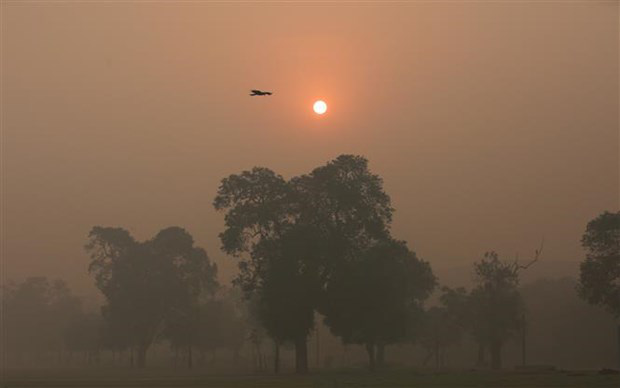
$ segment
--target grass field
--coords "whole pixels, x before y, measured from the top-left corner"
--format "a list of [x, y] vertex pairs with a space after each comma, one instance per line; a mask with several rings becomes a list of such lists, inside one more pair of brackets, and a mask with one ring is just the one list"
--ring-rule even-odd
[[373, 373], [357, 370], [312, 373], [306, 376], [284, 375], [279, 376], [267, 375], [253, 375], [239, 376], [184, 374], [175, 372], [155, 371], [96, 370], [98, 371], [65, 371], [7, 372], [2, 378], [3, 388], [16, 387], [82, 387], [86, 388], [105, 387], [123, 388], [136, 387], [163, 387], [178, 388], [201, 387], [389, 387], [620, 387], [620, 375], [600, 375], [595, 372], [547, 372], [543, 373], [491, 372], [464, 372], [442, 373], [419, 372], [408, 370], [396, 370]]

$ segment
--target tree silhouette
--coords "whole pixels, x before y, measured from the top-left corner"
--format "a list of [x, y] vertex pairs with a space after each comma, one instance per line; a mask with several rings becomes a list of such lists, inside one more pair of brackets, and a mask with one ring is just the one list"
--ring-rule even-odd
[[586, 258], [581, 264], [579, 293], [584, 299], [593, 304], [603, 306], [615, 316], [620, 316], [620, 212], [614, 213], [606, 212], [589, 222], [582, 238], [582, 244], [586, 252]]
[[309, 174], [294, 178], [290, 180], [299, 198], [297, 203], [300, 208], [301, 224], [311, 225], [318, 230], [325, 241], [323, 245], [327, 250], [324, 255], [323, 274], [328, 278], [331, 270], [341, 261], [349, 259], [363, 252], [376, 241], [389, 238], [389, 228], [393, 211], [390, 198], [384, 191], [382, 179], [368, 170], [368, 161], [364, 157], [352, 155], [342, 155], [328, 163], [315, 169]]
[[103, 332], [104, 328], [101, 315], [92, 313], [83, 314], [74, 317], [70, 322], [63, 332], [64, 342], [67, 349], [71, 352], [70, 357], [73, 352], [81, 352], [85, 354], [87, 362], [90, 363], [97, 358], [101, 349], [105, 344], [103, 341]]
[[369, 359], [369, 366], [372, 371], [377, 362], [381, 367], [385, 345], [403, 340], [408, 334], [408, 330], [413, 326], [412, 321], [420, 316], [421, 302], [428, 297], [435, 285], [435, 279], [428, 263], [420, 260], [409, 250], [404, 242], [392, 240], [384, 240], [374, 245], [361, 255], [339, 265], [327, 286], [325, 296], [325, 321], [335, 335], [341, 337], [344, 343], [352, 343], [365, 345]]
[[474, 337], [482, 349], [488, 346], [490, 352], [492, 369], [500, 369], [502, 365], [501, 352], [505, 341], [518, 333], [521, 321], [522, 301], [518, 290], [519, 276], [517, 262], [501, 262], [496, 252], [487, 252], [482, 260], [474, 264], [476, 279], [476, 287], [470, 292], [470, 306], [473, 316], [472, 328]]
[[160, 231], [153, 239], [143, 242], [136, 242], [127, 231], [120, 228], [95, 227], [91, 230], [86, 248], [91, 257], [89, 271], [95, 277], [97, 286], [106, 298], [106, 304], [102, 309], [103, 316], [109, 323], [109, 327], [127, 333], [131, 343], [131, 348], [137, 352], [137, 367], [144, 367], [146, 362], [146, 352], [157, 336], [162, 333], [168, 323], [181, 316], [189, 314], [201, 293], [213, 291], [217, 285], [215, 278], [217, 269], [210, 261], [205, 251], [201, 248], [194, 246], [192, 237], [182, 228], [172, 227]]
[[242, 289], [247, 300], [254, 300], [257, 317], [277, 345], [283, 341], [293, 341], [296, 346], [296, 370], [300, 373], [307, 372], [307, 359], [306, 338], [314, 324], [313, 312], [317, 301], [310, 298], [306, 298], [308, 283], [296, 281], [309, 277], [307, 273], [302, 273], [303, 265], [298, 255], [303, 252], [298, 248], [308, 239], [296, 232], [299, 219], [299, 207], [296, 201], [298, 197], [289, 183], [269, 169], [259, 167], [223, 179], [214, 202], [214, 207], [218, 210], [226, 210], [225, 221], [226, 229], [220, 235], [223, 251], [236, 256], [247, 254], [239, 263], [240, 272], [235, 281]]
[[226, 229], [220, 235], [223, 251], [241, 257], [240, 272], [235, 282], [241, 286], [248, 298], [256, 297], [260, 320], [276, 343], [291, 341], [296, 345], [296, 371], [304, 374], [307, 370], [307, 337], [314, 324], [314, 309], [320, 309], [321, 294], [338, 263], [359, 254], [375, 239], [387, 236], [392, 211], [389, 198], [383, 191], [381, 179], [368, 171], [367, 160], [361, 156], [343, 155], [307, 174], [287, 181], [269, 169], [259, 167], [223, 179], [214, 202], [214, 208], [226, 211], [225, 220]]
[[13, 353], [20, 359], [24, 360], [33, 357], [40, 360], [44, 355], [52, 352], [57, 354], [60, 360], [65, 344], [64, 334], [74, 321], [82, 315], [82, 308], [79, 299], [74, 296], [64, 281], [60, 280], [52, 281], [44, 277], [31, 277], [18, 284], [9, 284], [3, 288], [2, 296], [3, 318], [3, 324], [6, 335], [2, 337], [2, 350]]
[[[317, 310], [329, 320], [331, 315], [336, 311], [331, 303], [328, 291], [332, 282], [340, 276], [345, 276], [352, 263], [366, 253], [369, 248], [379, 241], [389, 239], [389, 227], [393, 211], [389, 196], [384, 192], [382, 179], [368, 170], [368, 161], [364, 157], [352, 155], [342, 155], [322, 166], [316, 168], [309, 174], [294, 178], [291, 181], [300, 198], [299, 203], [302, 224], [310, 225], [319, 239], [314, 244], [318, 248], [312, 264], [318, 271], [318, 280], [323, 291]], [[340, 320], [332, 316], [333, 323]]]
[[448, 348], [458, 343], [462, 336], [462, 329], [458, 322], [454, 320], [448, 308], [444, 306], [433, 306], [425, 312], [423, 316], [421, 333], [418, 341], [427, 351], [427, 356], [423, 363], [425, 366], [434, 355], [436, 369], [441, 371], [445, 366], [445, 356]]
[[460, 342], [464, 331], [471, 330], [472, 316], [469, 304], [469, 296], [464, 288], [451, 289], [443, 286], [440, 298], [441, 305], [432, 307], [425, 312], [423, 316], [421, 334], [419, 336], [419, 342], [427, 351], [427, 356], [423, 363], [425, 366], [434, 355], [436, 369], [442, 369], [445, 365], [445, 356], [448, 348]]
[[274, 371], [279, 371], [279, 346], [286, 342], [294, 342], [296, 351], [296, 369], [304, 373], [307, 369], [307, 338], [314, 325], [314, 312], [319, 296], [318, 268], [314, 265], [318, 249], [318, 236], [313, 234], [314, 230], [301, 226], [292, 227], [278, 239], [264, 241], [255, 254], [265, 254], [263, 262], [267, 263], [266, 271], [262, 276], [262, 281], [257, 300], [257, 315], [270, 336], [275, 342], [276, 358], [274, 362]]
[[[593, 305], [602, 306], [617, 318], [620, 318], [620, 212], [613, 213], [609, 212], [604, 212], [596, 218], [590, 221], [582, 238], [582, 245], [586, 251], [586, 257], [580, 266], [580, 282], [578, 288], [579, 295]], [[617, 328], [618, 344], [618, 366], [620, 369], [620, 323]]]

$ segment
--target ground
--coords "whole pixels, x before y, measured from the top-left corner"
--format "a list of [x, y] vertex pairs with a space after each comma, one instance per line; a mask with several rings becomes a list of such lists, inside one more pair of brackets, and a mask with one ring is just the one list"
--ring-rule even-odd
[[601, 375], [593, 371], [578, 372], [574, 371], [566, 372], [526, 373], [508, 372], [463, 372], [441, 373], [419, 372], [408, 370], [396, 370], [373, 373], [360, 370], [348, 370], [313, 373], [306, 376], [284, 375], [278, 376], [268, 375], [236, 376], [214, 375], [202, 375], [198, 373], [184, 373], [156, 370], [135, 371], [129, 370], [118, 370], [40, 371], [35, 372], [17, 371], [7, 371], [2, 378], [3, 388], [14, 387], [70, 387], [91, 388], [160, 387], [179, 388], [202, 387], [267, 387], [271, 388], [288, 387], [423, 387], [620, 387], [620, 375]]

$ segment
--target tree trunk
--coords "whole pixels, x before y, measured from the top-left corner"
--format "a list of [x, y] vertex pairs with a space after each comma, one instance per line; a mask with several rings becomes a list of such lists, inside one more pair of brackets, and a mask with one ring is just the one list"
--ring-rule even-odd
[[491, 369], [494, 370], [500, 370], [502, 367], [502, 362], [501, 355], [502, 345], [501, 341], [497, 340], [496, 341], [492, 341], [490, 345], [491, 363]]
[[193, 355], [192, 351], [192, 347], [190, 343], [188, 346], [188, 365], [187, 363], [188, 369], [192, 369], [193, 367], [193, 359], [192, 355]]
[[384, 367], [385, 363], [385, 346], [387, 346], [383, 343], [381, 342], [377, 344], [376, 349], [377, 347], [376, 356], [376, 365], [379, 369]]
[[374, 343], [367, 343], [366, 345], [366, 349], [368, 354], [369, 362], [369, 369], [370, 371], [374, 371], [376, 366], [375, 351], [375, 347]]
[[130, 350], [130, 366], [132, 369], [135, 365], [134, 358], [134, 347], [131, 347]]
[[308, 372], [307, 346], [307, 340], [306, 336], [298, 338], [295, 342], [296, 360], [296, 373], [300, 374], [304, 374]]
[[279, 374], [280, 366], [280, 347], [278, 341], [274, 341], [274, 347], [275, 345], [274, 354], [274, 372], [276, 375]]
[[441, 370], [440, 369], [440, 349], [438, 341], [436, 341], [435, 346], [434, 355], [435, 353], [435, 366], [437, 371]]

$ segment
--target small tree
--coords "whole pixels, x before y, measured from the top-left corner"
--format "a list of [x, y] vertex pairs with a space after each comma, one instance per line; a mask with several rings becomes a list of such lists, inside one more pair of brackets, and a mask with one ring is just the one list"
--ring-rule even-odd
[[427, 350], [427, 356], [423, 363], [425, 366], [434, 355], [436, 369], [441, 371], [445, 366], [445, 356], [448, 348], [456, 344], [461, 340], [462, 330], [458, 322], [454, 320], [449, 311], [445, 306], [434, 306], [427, 310], [423, 316], [423, 324], [421, 333], [418, 340], [421, 345]]
[[[616, 317], [620, 318], [620, 212], [613, 213], [609, 212], [604, 212], [596, 218], [590, 221], [582, 238], [582, 245], [586, 251], [586, 257], [580, 267], [580, 282], [578, 288], [579, 295], [591, 304], [601, 306], [605, 308]], [[620, 323], [618, 329], [618, 365], [620, 368]]]
[[505, 341], [519, 332], [522, 303], [518, 289], [519, 279], [518, 272], [514, 264], [500, 261], [496, 252], [487, 252], [482, 260], [474, 264], [477, 285], [470, 294], [470, 305], [472, 309], [474, 318], [473, 330], [474, 337], [478, 340], [481, 347], [488, 346], [490, 352], [492, 369], [500, 369], [502, 365], [501, 356], [502, 347]]
[[[476, 285], [469, 295], [462, 289], [447, 292], [444, 296], [445, 301], [452, 304], [470, 330], [479, 347], [478, 356], [478, 365], [484, 363], [484, 353], [487, 348], [491, 353], [491, 369], [500, 369], [502, 365], [501, 352], [505, 341], [517, 334], [523, 323], [522, 317], [523, 305], [518, 289], [520, 272], [527, 269], [539, 260], [544, 244], [544, 239], [531, 260], [524, 264], [520, 264], [518, 254], [514, 261], [501, 261], [496, 253], [492, 251], [485, 253], [481, 261], [474, 263], [475, 281]], [[465, 304], [467, 309], [462, 308]]]
[[441, 306], [430, 307], [423, 315], [421, 333], [416, 338], [419, 342], [427, 351], [427, 356], [423, 363], [425, 366], [434, 355], [436, 369], [442, 369], [445, 365], [445, 356], [448, 348], [459, 343], [462, 337], [464, 331], [470, 328], [471, 314], [469, 307], [469, 296], [464, 288], [459, 288], [454, 290], [444, 286], [443, 292], [440, 298]]
[[372, 371], [377, 363], [381, 366], [385, 346], [404, 339], [412, 326], [412, 321], [419, 316], [422, 301], [427, 298], [435, 285], [435, 278], [428, 263], [421, 260], [400, 241], [389, 240], [379, 242], [358, 258], [340, 266], [327, 287], [325, 297], [325, 322], [333, 333], [341, 338], [345, 344], [352, 343], [365, 345], [369, 359], [369, 366]]
[[98, 359], [99, 352], [103, 344], [102, 339], [103, 330], [101, 315], [92, 313], [86, 313], [78, 315], [72, 319], [69, 325], [63, 332], [65, 347], [71, 352], [83, 352], [86, 356], [88, 363], [92, 362], [94, 358]]
[[39, 360], [47, 353], [54, 352], [58, 357], [58, 361], [62, 360], [62, 353], [65, 347], [64, 334], [67, 329], [82, 313], [81, 302], [70, 290], [64, 281], [60, 280], [52, 281], [44, 277], [31, 277], [18, 284], [11, 283], [3, 287], [2, 292], [3, 322], [6, 336], [3, 336], [1, 345], [3, 350], [19, 356], [35, 356]]

